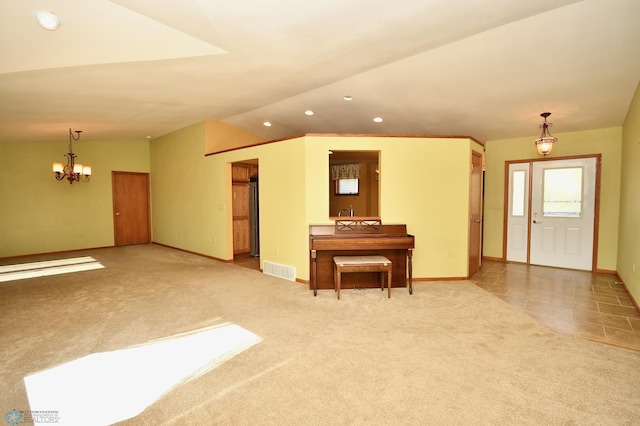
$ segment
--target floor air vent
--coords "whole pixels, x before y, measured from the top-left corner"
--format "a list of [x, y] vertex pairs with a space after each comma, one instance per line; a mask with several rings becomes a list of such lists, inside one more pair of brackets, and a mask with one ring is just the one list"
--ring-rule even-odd
[[292, 281], [295, 281], [296, 277], [296, 268], [291, 266], [276, 263], [267, 261], [263, 261], [263, 273], [269, 275], [278, 277]]

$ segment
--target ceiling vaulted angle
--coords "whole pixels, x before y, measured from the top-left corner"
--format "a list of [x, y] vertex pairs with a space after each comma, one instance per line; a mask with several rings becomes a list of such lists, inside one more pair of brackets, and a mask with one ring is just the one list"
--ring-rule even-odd
[[[534, 136], [532, 119], [543, 111], [562, 112], [562, 133], [622, 126], [640, 77], [640, 1], [607, 1], [557, 0], [523, 1], [487, 0], [431, 1], [401, 0], [375, 2], [376, 7], [357, 1], [296, 2], [288, 0], [228, 2], [197, 0], [168, 1], [124, 0], [4, 1], [0, 21], [0, 59], [0, 142], [59, 142], [60, 134], [50, 130], [61, 123], [92, 123], [91, 142], [144, 140], [148, 134], [158, 138], [204, 120], [220, 121], [269, 141], [306, 133], [357, 134], [468, 135], [481, 142]], [[42, 29], [33, 14], [38, 10], [51, 11], [63, 21], [57, 31]], [[540, 28], [561, 28], [544, 37], [544, 64], [530, 67], [540, 61]], [[381, 124], [372, 121], [377, 115], [385, 119]], [[509, 117], [497, 125], [494, 117]], [[83, 96], [67, 96], [77, 89]], [[262, 125], [268, 119], [272, 127]]]
[[91, 174], [91, 167], [84, 165], [74, 163], [77, 156], [73, 153], [72, 146], [72, 142], [80, 139], [80, 133], [83, 131], [75, 130], [75, 135], [71, 128], [69, 128], [69, 142], [68, 153], [64, 154], [67, 159], [67, 163], [64, 167], [62, 163], [53, 163], [53, 170], [55, 178], [60, 181], [67, 179], [71, 185], [74, 182], [79, 182], [83, 180], [88, 182]]

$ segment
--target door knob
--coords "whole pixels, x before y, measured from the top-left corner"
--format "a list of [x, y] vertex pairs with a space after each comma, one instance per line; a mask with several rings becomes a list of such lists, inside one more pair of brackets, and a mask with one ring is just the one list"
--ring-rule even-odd
[[475, 222], [479, 223], [482, 221], [480, 219], [476, 219]]
[[118, 216], [121, 214], [120, 212], [116, 212], [115, 215]]

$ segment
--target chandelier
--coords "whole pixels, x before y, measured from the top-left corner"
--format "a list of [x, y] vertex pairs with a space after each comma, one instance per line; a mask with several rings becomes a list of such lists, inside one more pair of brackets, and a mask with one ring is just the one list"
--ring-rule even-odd
[[548, 128], [552, 127], [553, 123], [547, 123], [547, 117], [552, 114], [549, 112], [545, 112], [539, 115], [544, 118], [544, 122], [539, 126], [542, 130], [541, 137], [535, 140], [536, 147], [539, 154], [545, 156], [549, 154], [552, 151], [553, 145], [558, 139], [550, 134]]
[[72, 150], [72, 142], [80, 139], [80, 133], [83, 131], [75, 131], [75, 137], [71, 128], [69, 128], [69, 152], [63, 155], [67, 158], [67, 163], [64, 167], [62, 163], [53, 163], [53, 170], [56, 180], [60, 181], [67, 179], [71, 185], [74, 182], [80, 182], [81, 180], [88, 181], [91, 174], [91, 167], [84, 165], [75, 163], [76, 156]]

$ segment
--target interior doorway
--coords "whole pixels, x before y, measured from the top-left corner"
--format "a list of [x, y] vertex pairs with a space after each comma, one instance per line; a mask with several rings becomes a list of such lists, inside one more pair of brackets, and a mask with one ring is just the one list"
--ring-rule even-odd
[[260, 238], [259, 215], [259, 174], [258, 159], [232, 163], [232, 203], [233, 249], [234, 263], [254, 269], [259, 269]]
[[506, 260], [537, 265], [592, 271], [596, 268], [597, 208], [599, 197], [599, 156], [512, 163], [508, 165], [508, 190], [506, 196], [507, 216], [505, 233], [506, 237]]
[[472, 150], [471, 166], [470, 189], [470, 201], [469, 249], [468, 270], [468, 277], [472, 276], [479, 271], [481, 264], [482, 226], [482, 212], [483, 160], [482, 154]]

